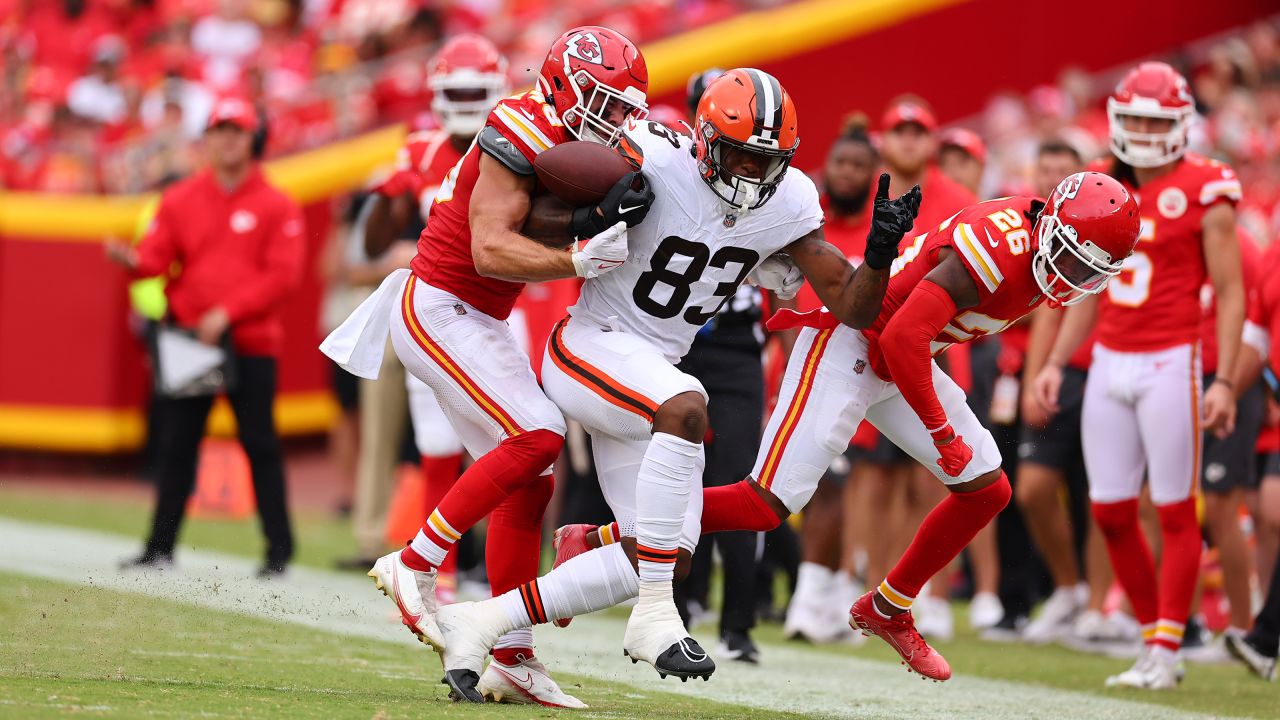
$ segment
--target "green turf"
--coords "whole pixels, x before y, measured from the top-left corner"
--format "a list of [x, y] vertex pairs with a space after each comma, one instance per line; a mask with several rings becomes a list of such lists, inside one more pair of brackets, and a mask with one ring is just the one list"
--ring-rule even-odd
[[[490, 705], [462, 707], [447, 700], [435, 656], [416, 644], [355, 639], [89, 586], [75, 586], [0, 573], [0, 711], [0, 716], [19, 718], [59, 717], [71, 714], [94, 717], [280, 717], [384, 719], [401, 718], [547, 718], [563, 713], [543, 708]], [[641, 717], [660, 707], [663, 720], [730, 718], [798, 718], [802, 716], [715, 703], [702, 699], [646, 691], [560, 674], [561, 685], [597, 709], [565, 717]]]
[[[1104, 677], [1125, 668], [1130, 662], [1082, 654], [1055, 646], [1037, 647], [983, 642], [966, 629], [962, 605], [956, 605], [958, 638], [938, 645], [959, 674], [1035, 684], [1157, 704], [1205, 713], [1270, 718], [1280, 716], [1280, 686], [1261, 682], [1236, 665], [1216, 666], [1190, 665], [1187, 680], [1176, 692], [1154, 693], [1102, 689]], [[149, 508], [136, 498], [51, 496], [26, 487], [19, 489], [0, 487], [0, 515], [140, 537], [149, 517]], [[254, 519], [236, 522], [199, 520], [189, 522], [183, 533], [182, 546], [258, 557], [261, 543]], [[326, 568], [350, 552], [350, 534], [345, 523], [318, 516], [299, 516], [300, 562]], [[888, 647], [872, 639], [860, 648], [826, 646], [815, 648], [814, 652], [889, 661], [896, 659]], [[627, 702], [631, 689], [590, 680], [583, 695], [593, 693], [614, 711], [617, 701]], [[360, 640], [355, 651], [383, 655], [404, 652], [404, 674], [421, 670], [413, 653]], [[763, 626], [754, 633], [767, 660], [770, 645], [784, 643], [778, 626]], [[280, 629], [259, 621], [238, 621], [273, 630], [263, 637], [312, 638], [317, 636], [294, 629]], [[314, 653], [305, 649], [294, 652], [291, 639], [272, 641], [272, 654], [303, 659]], [[0, 618], [7, 619], [15, 599], [2, 578], [6, 603]], [[171, 690], [161, 684], [147, 702], [162, 702]], [[5, 647], [0, 647], [0, 673], [9, 665]], [[693, 633], [710, 641], [711, 629], [701, 627]], [[11, 630], [0, 626], [0, 646]], [[691, 708], [687, 700], [672, 699], [680, 707]], [[323, 636], [319, 642], [329, 648], [337, 646]], [[0, 699], [12, 697], [12, 687], [0, 693]], [[314, 654], [325, 656], [334, 654], [331, 649]], [[6, 703], [0, 703], [0, 714], [4, 714]], [[612, 611], [625, 617], [625, 609]], [[112, 669], [98, 669], [108, 676]], [[138, 603], [160, 603], [152, 599]], [[220, 676], [209, 682], [223, 682]]]

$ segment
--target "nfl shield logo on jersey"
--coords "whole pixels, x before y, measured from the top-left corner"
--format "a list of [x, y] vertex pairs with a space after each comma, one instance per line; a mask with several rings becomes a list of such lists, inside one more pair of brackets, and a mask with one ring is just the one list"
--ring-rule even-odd
[[863, 359], [857, 359], [855, 362], [853, 367], [855, 374], [861, 375], [864, 371], [866, 367], [866, 361]]
[[737, 213], [730, 213], [725, 215], [723, 222], [724, 227], [731, 228], [735, 226], [737, 218]]

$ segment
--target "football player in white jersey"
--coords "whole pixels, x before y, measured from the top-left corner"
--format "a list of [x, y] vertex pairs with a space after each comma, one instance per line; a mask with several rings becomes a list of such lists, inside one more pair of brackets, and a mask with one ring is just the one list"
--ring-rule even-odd
[[733, 69], [711, 83], [699, 104], [693, 141], [650, 121], [631, 126], [619, 147], [641, 167], [656, 197], [646, 220], [629, 230], [629, 262], [613, 272], [585, 281], [579, 301], [553, 331], [544, 359], [543, 382], [549, 399], [590, 431], [601, 488], [616, 517], [624, 541], [568, 560], [549, 574], [492, 600], [443, 607], [437, 619], [445, 640], [444, 667], [456, 679], [477, 671], [494, 641], [506, 631], [598, 610], [639, 595], [624, 636], [624, 653], [653, 665], [661, 676], [710, 677], [715, 664], [685, 630], [672, 600], [672, 574], [683, 574], [700, 533], [702, 442], [707, 426], [707, 396], [699, 381], [675, 368], [697, 332], [745, 280], [792, 297], [806, 278], [837, 318], [855, 327], [867, 327], [877, 316], [899, 240], [912, 226], [920, 201], [919, 187], [892, 201], [887, 198], [889, 176], [881, 176], [864, 266], [855, 270], [840, 251], [824, 241], [818, 194], [810, 178], [788, 166], [799, 142], [795, 106], [775, 78], [757, 69]]

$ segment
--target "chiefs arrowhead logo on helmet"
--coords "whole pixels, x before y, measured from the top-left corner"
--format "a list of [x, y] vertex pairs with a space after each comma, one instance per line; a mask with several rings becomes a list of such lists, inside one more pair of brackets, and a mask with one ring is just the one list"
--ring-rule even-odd
[[1054, 194], [1057, 199], [1057, 205], [1060, 206], [1063, 201], [1075, 198], [1079, 191], [1084, 177], [1084, 173], [1076, 173], [1065, 178], [1059, 183]]
[[569, 43], [568, 52], [572, 56], [590, 63], [601, 64], [603, 54], [598, 39], [591, 33], [584, 33], [576, 36]]

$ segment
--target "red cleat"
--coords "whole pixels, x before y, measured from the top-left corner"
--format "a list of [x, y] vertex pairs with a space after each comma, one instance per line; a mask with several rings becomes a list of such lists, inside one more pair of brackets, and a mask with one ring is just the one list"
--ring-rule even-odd
[[[575, 524], [558, 527], [553, 535], [553, 547], [556, 553], [553, 569], [573, 558], [592, 549], [587, 542], [587, 535], [597, 530], [599, 526], [587, 524]], [[552, 622], [559, 627], [567, 627], [573, 618], [559, 618]]]
[[932, 648], [928, 644], [915, 628], [913, 619], [909, 611], [885, 619], [874, 607], [874, 590], [861, 596], [850, 609], [850, 626], [868, 636], [873, 635], [880, 637], [898, 652], [909, 669], [937, 682], [945, 681], [951, 677], [951, 669], [945, 658]]

